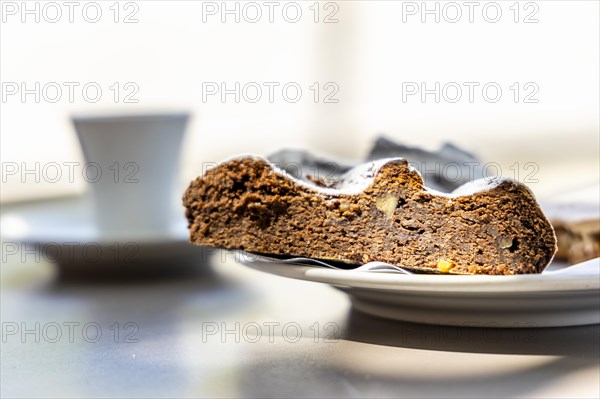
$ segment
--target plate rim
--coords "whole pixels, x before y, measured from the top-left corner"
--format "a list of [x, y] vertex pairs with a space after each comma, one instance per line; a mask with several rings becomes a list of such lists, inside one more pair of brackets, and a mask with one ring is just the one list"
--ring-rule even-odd
[[[253, 269], [284, 277], [345, 287], [391, 291], [405, 293], [409, 292], [442, 293], [455, 294], [460, 293], [501, 294], [517, 293], [546, 294], [571, 292], [584, 293], [600, 293], [600, 273], [570, 274], [561, 273], [502, 276], [478, 276], [430, 275], [416, 274], [408, 275], [396, 273], [373, 272], [329, 269], [323, 267], [240, 259], [238, 262]], [[596, 258], [587, 262], [597, 263], [600, 271], [600, 258]]]

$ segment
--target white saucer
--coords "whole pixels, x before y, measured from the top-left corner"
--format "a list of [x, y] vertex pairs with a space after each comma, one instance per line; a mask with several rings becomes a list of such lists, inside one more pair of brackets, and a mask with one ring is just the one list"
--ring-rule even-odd
[[253, 255], [235, 257], [241, 263], [261, 271], [290, 278], [330, 284], [346, 292], [350, 297], [355, 308], [363, 312], [386, 318], [422, 323], [459, 326], [521, 328], [600, 324], [600, 258], [562, 269], [552, 264], [543, 274], [504, 276], [470, 276], [407, 274], [391, 270], [381, 270], [381, 266], [377, 265], [378, 270], [369, 270], [369, 264], [362, 266], [360, 270], [341, 270], [324, 267], [313, 264], [309, 265]]
[[61, 266], [128, 265], [142, 265], [162, 263], [173, 263], [179, 260], [209, 256], [204, 249], [190, 244], [186, 221], [182, 210], [179, 215], [173, 214], [173, 224], [163, 231], [132, 231], [109, 235], [101, 233], [94, 225], [90, 204], [85, 197], [71, 197], [60, 199], [4, 206], [0, 221], [2, 228], [1, 235], [5, 257], [9, 262], [12, 256], [23, 262], [31, 261], [35, 262], [46, 261], [55, 262]]

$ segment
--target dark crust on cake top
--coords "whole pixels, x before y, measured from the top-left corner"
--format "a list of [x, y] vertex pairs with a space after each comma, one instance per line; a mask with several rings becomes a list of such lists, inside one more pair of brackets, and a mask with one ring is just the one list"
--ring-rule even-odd
[[195, 244], [261, 253], [328, 259], [353, 264], [381, 261], [415, 270], [456, 274], [507, 274], [540, 273], [551, 260], [556, 250], [556, 240], [553, 229], [527, 187], [511, 180], [501, 180], [494, 186], [474, 194], [455, 197], [435, 194], [424, 188], [422, 178], [402, 159], [390, 160], [378, 169], [370, 184], [363, 191], [353, 194], [309, 187], [278, 172], [265, 160], [248, 157], [223, 163], [192, 182], [186, 191], [183, 199], [189, 224], [191, 242]]

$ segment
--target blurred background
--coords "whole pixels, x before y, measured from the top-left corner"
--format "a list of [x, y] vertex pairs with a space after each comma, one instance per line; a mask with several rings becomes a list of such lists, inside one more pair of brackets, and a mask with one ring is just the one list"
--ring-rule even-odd
[[[339, 1], [335, 2], [242, 2], [156, 1], [77, 3], [72, 9], [59, 2], [2, 2], [1, 52], [2, 98], [1, 109], [2, 203], [79, 193], [87, 189], [79, 172], [72, 183], [66, 178], [53, 181], [20, 173], [36, 164], [84, 162], [69, 116], [74, 113], [132, 113], [179, 110], [193, 113], [181, 155], [181, 188], [201, 172], [202, 162], [217, 162], [240, 152], [267, 154], [283, 147], [304, 147], [325, 155], [348, 159], [362, 159], [376, 136], [382, 133], [402, 143], [434, 149], [447, 140], [475, 152], [485, 161], [499, 163], [502, 175], [522, 179], [534, 171], [534, 178], [526, 181], [537, 195], [549, 196], [599, 181], [599, 52], [598, 1], [480, 2], [473, 6], [452, 2]], [[536, 163], [536, 169], [524, 169], [527, 162]]]
[[[378, 319], [353, 310], [346, 294], [327, 285], [269, 275], [238, 264], [222, 253], [215, 256], [189, 243], [181, 204], [174, 214], [177, 232], [161, 231], [149, 240], [126, 229], [120, 237], [92, 235], [87, 193], [104, 186], [87, 184], [83, 176], [84, 155], [70, 118], [74, 115], [120, 115], [183, 112], [191, 115], [178, 159], [167, 158], [165, 149], [153, 152], [152, 166], [178, 161], [177, 186], [172, 195], [179, 205], [185, 187], [208, 166], [241, 152], [267, 155], [282, 148], [297, 147], [349, 163], [363, 160], [380, 134], [396, 142], [435, 151], [447, 141], [476, 154], [495, 173], [525, 182], [542, 202], [589, 203], [578, 217], [583, 223], [561, 226], [567, 247], [561, 257], [575, 263], [598, 255], [600, 156], [599, 1], [272, 1], [4, 1], [0, 2], [0, 120], [2, 265], [0, 271], [2, 327], [1, 397], [398, 397], [433, 397], [532, 396], [598, 397], [598, 326], [542, 329], [490, 329], [484, 324], [443, 327]], [[261, 323], [279, 326], [274, 335], [243, 336], [227, 333]], [[130, 225], [125, 202], [108, 200], [109, 210], [120, 208], [119, 223]], [[302, 331], [293, 343], [280, 327], [294, 322]], [[127, 188], [141, 192], [142, 183]]]

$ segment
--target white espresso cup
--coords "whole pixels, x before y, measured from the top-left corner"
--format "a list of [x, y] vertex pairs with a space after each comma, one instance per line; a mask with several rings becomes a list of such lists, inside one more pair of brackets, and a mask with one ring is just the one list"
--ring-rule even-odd
[[90, 186], [96, 223], [100, 233], [115, 236], [148, 235], [159, 235], [169, 230], [173, 220], [175, 201], [174, 192], [178, 170], [180, 148], [189, 116], [186, 112], [163, 114], [132, 115], [114, 116], [73, 116], [72, 120], [83, 151], [85, 160], [84, 177]]

